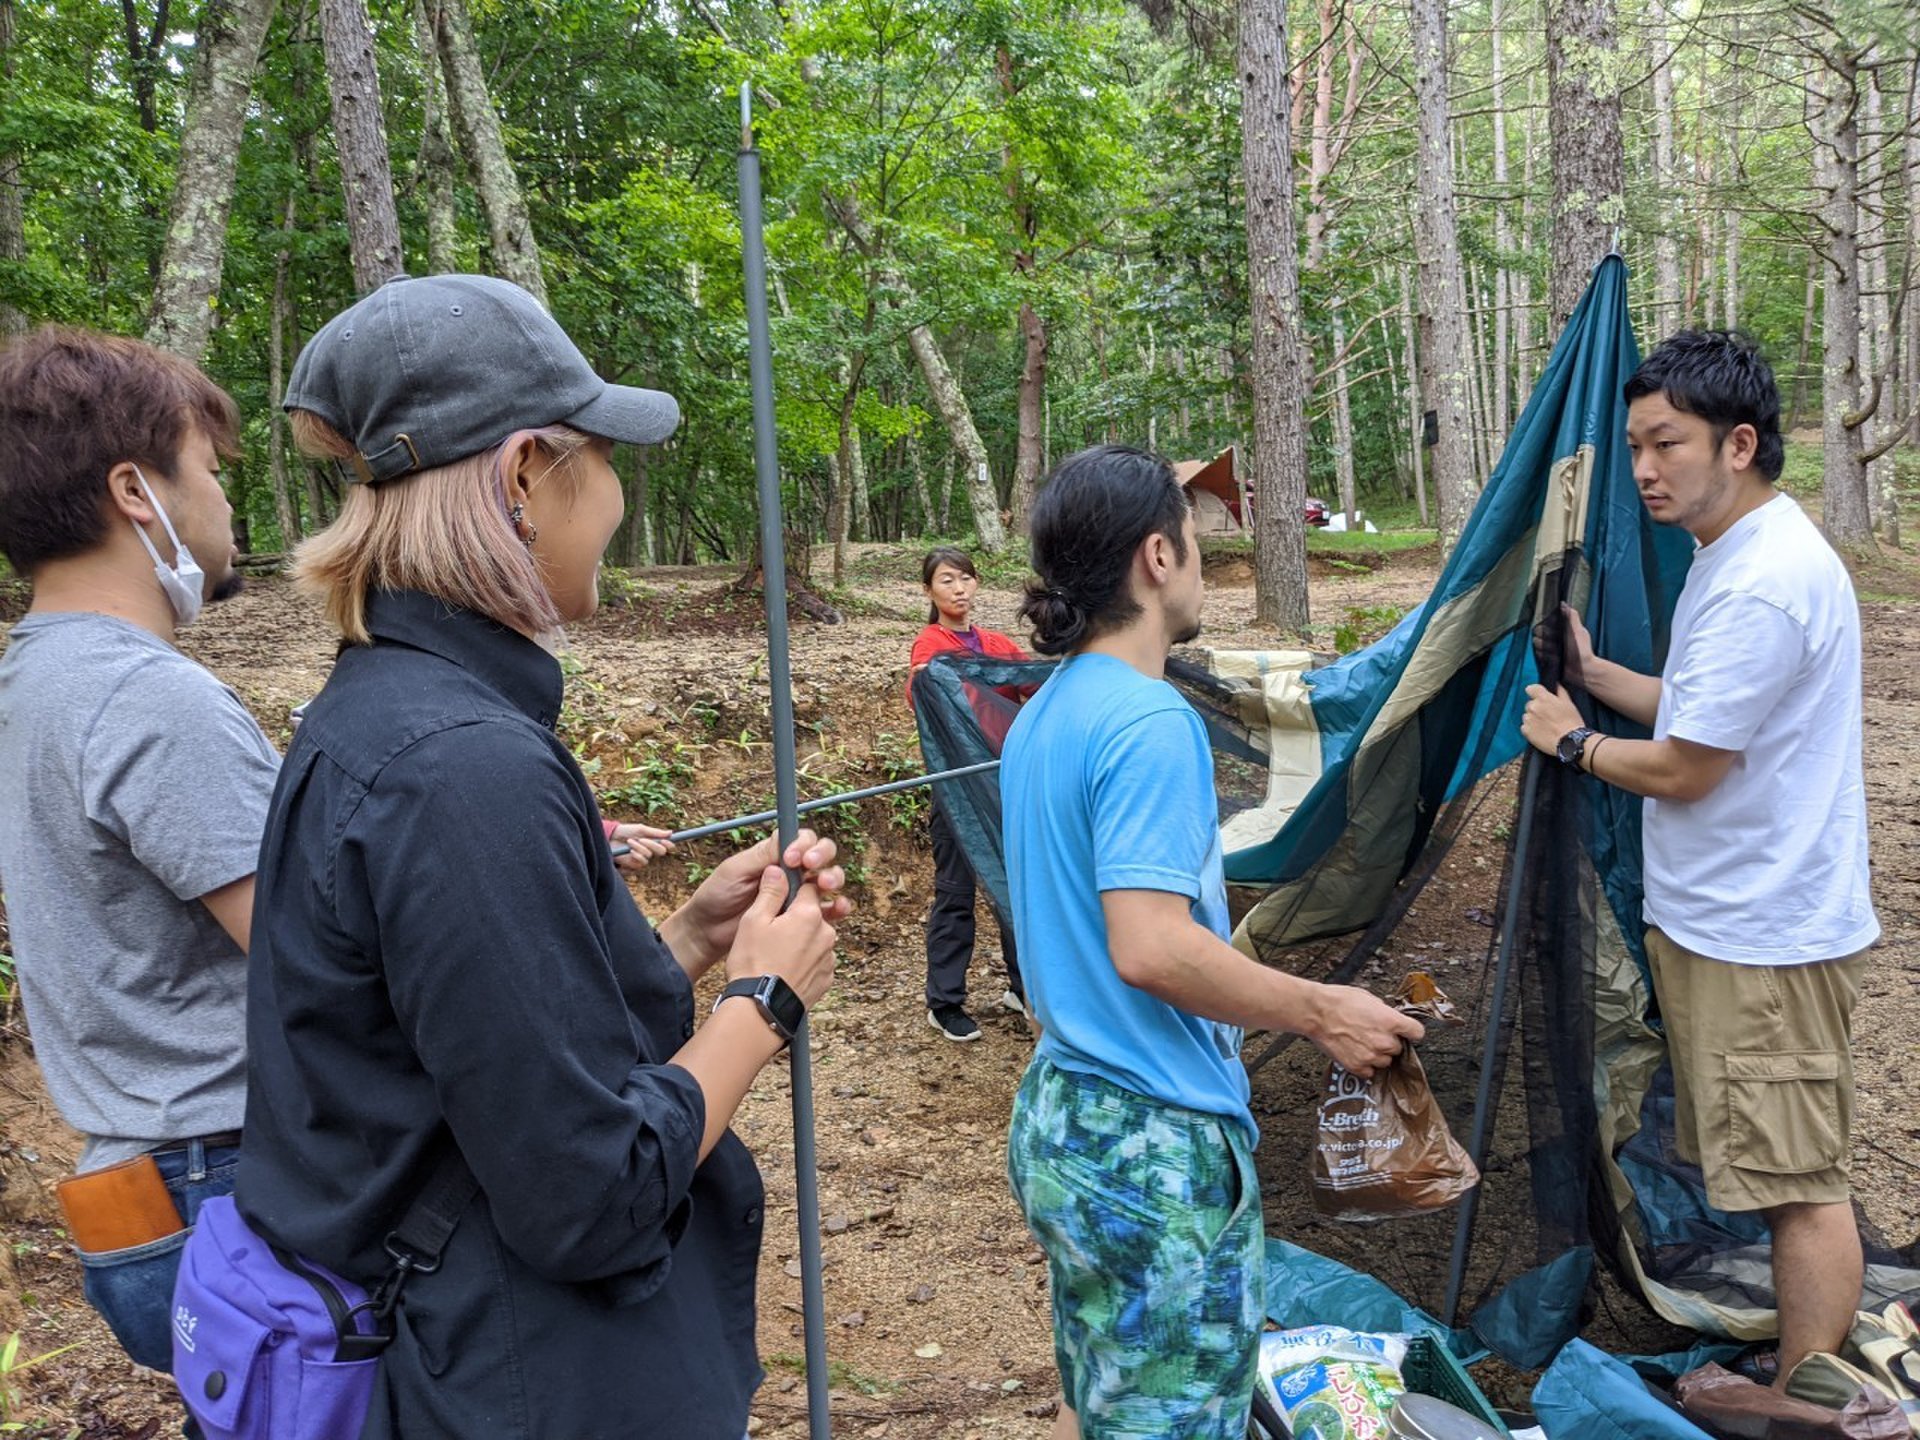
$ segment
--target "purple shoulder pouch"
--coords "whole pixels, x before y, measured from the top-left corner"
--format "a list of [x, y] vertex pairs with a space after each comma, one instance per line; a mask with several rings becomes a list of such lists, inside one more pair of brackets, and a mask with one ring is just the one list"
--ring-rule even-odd
[[174, 1294], [172, 1333], [175, 1378], [187, 1408], [211, 1440], [339, 1440], [359, 1434], [371, 1401], [379, 1355], [389, 1338], [380, 1332], [366, 1290], [322, 1267], [272, 1246], [252, 1230], [228, 1196], [206, 1201], [185, 1247]]

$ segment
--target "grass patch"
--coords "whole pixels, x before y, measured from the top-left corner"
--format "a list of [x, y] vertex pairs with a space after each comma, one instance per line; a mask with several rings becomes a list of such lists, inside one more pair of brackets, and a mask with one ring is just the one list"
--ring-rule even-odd
[[1311, 553], [1340, 555], [1357, 553], [1380, 554], [1397, 553], [1420, 549], [1438, 543], [1438, 531], [1429, 529], [1410, 529], [1378, 532], [1331, 532], [1323, 530], [1308, 530], [1307, 549]]
[[[844, 1360], [829, 1360], [827, 1368], [829, 1389], [849, 1390], [870, 1397], [892, 1394], [900, 1388], [898, 1382], [866, 1375]], [[808, 1371], [805, 1356], [782, 1353], [763, 1357], [763, 1366], [770, 1371], [782, 1371], [804, 1377]]]
[[868, 597], [849, 587], [837, 588], [827, 587], [817, 591], [821, 598], [841, 612], [842, 616], [902, 620], [918, 620], [920, 616], [903, 614], [898, 608]]

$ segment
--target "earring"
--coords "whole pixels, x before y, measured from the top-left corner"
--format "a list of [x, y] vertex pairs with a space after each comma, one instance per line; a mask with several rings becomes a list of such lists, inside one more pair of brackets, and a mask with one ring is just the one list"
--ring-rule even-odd
[[528, 526], [524, 534], [519, 533], [524, 522], [524, 504], [516, 503], [509, 511], [509, 517], [518, 537], [527, 548], [531, 549], [538, 535], [537, 527]]

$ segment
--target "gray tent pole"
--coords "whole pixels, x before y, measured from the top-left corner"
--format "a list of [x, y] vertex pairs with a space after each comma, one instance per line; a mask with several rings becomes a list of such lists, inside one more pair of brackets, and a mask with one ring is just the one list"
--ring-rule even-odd
[[[1509, 885], [1494, 980], [1481, 1049], [1482, 1063], [1468, 1153], [1477, 1169], [1483, 1167], [1491, 1127], [1495, 1071], [1494, 1060], [1511, 977], [1519, 915], [1541, 766], [1546, 757], [1529, 747], [1521, 790], [1521, 811], [1514, 838], [1514, 863]], [[1442, 1319], [1450, 1327], [1455, 1326], [1479, 1198], [1485, 1182], [1483, 1171], [1481, 1181], [1461, 1198], [1452, 1248]]]
[[[927, 786], [943, 781], [957, 779], [998, 768], [1001, 762], [993, 759], [934, 773], [910, 777], [858, 790], [831, 795], [799, 804], [795, 814], [802, 815], [870, 798]], [[670, 833], [666, 839], [676, 844], [706, 837], [744, 827], [757, 826], [778, 818], [778, 810], [757, 812]], [[615, 854], [626, 853], [628, 846], [614, 846]]]
[[[738, 170], [756, 476], [760, 514], [760, 557], [767, 622], [778, 841], [783, 850], [797, 832], [797, 773], [788, 637], [783, 520], [774, 415], [774, 398], [759, 158], [751, 129], [751, 83], [741, 84], [741, 146]], [[828, 1440], [830, 1429], [819, 1204], [809, 1027], [803, 1018], [790, 1047], [795, 1167], [810, 1435], [813, 1440]], [[799, 876], [789, 871], [790, 893], [798, 887]]]
[[[1529, 745], [1524, 762], [1519, 818], [1514, 835], [1513, 865], [1508, 884], [1492, 992], [1481, 1049], [1482, 1064], [1468, 1153], [1477, 1169], [1482, 1169], [1482, 1181], [1462, 1197], [1454, 1237], [1442, 1317], [1447, 1326], [1455, 1326], [1481, 1190], [1485, 1185], [1484, 1164], [1493, 1119], [1495, 1068], [1493, 1064], [1510, 984], [1540, 777], [1549, 758]], [[1543, 573], [1537, 582], [1533, 605], [1534, 631], [1543, 623], [1558, 623], [1558, 611], [1578, 550], [1571, 551], [1558, 570]], [[1540, 678], [1552, 690], [1563, 679], [1557, 664]]]

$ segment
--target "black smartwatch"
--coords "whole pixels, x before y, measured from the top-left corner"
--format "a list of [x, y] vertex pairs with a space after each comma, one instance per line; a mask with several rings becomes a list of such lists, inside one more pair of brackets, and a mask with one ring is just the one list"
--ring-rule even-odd
[[1564, 735], [1557, 743], [1555, 751], [1556, 758], [1561, 764], [1578, 769], [1587, 741], [1598, 732], [1590, 727], [1580, 727]]
[[806, 1006], [796, 992], [776, 974], [738, 978], [726, 986], [715, 1001], [714, 1010], [733, 997], [749, 997], [754, 1001], [766, 1023], [780, 1038], [783, 1044], [790, 1044], [806, 1015]]

